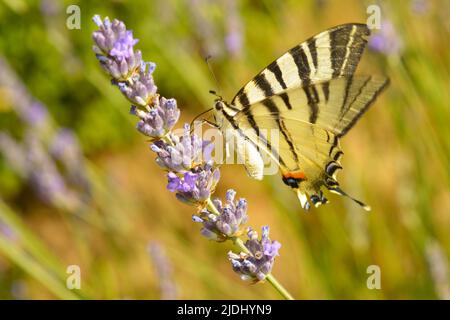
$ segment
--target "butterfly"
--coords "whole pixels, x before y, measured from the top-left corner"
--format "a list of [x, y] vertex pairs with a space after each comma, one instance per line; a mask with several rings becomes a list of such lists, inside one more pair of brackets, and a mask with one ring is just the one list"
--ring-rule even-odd
[[[323, 193], [323, 189], [348, 197], [367, 210], [371, 210], [369, 206], [350, 196], [341, 189], [336, 179], [336, 173], [342, 168], [340, 161], [343, 154], [339, 141], [355, 124], [362, 115], [388, 85], [389, 79], [383, 76], [359, 75], [354, 74], [356, 68], [366, 45], [370, 31], [366, 24], [349, 23], [323, 31], [291, 49], [270, 64], [239, 90], [230, 103], [219, 97], [215, 101], [213, 109], [216, 126], [221, 130], [228, 142], [230, 138], [238, 138], [243, 141], [237, 145], [236, 152], [242, 158], [248, 174], [255, 179], [262, 179], [264, 167], [262, 155], [269, 155], [280, 169], [282, 181], [296, 192], [302, 207], [307, 211], [310, 207], [310, 202], [317, 207], [328, 202]], [[279, 136], [276, 142], [262, 132], [269, 129], [278, 130]]]

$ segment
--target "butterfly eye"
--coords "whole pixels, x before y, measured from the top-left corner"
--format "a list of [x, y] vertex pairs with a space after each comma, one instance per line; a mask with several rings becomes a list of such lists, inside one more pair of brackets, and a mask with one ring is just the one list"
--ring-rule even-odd
[[217, 101], [215, 104], [215, 109], [219, 111], [223, 109], [222, 103], [221, 101]]

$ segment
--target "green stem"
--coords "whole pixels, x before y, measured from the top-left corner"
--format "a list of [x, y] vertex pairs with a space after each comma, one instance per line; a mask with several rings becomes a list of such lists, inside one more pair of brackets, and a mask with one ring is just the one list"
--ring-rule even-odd
[[[292, 296], [278, 281], [271, 273], [270, 273], [266, 275], [266, 279], [283, 297], [287, 300], [295, 300]], [[239, 247], [242, 251], [243, 252], [247, 254], [252, 255], [251, 253], [245, 245], [242, 239], [241, 239], [237, 237], [234, 237], [231, 239], [235, 245]], [[208, 198], [207, 201], [207, 206], [210, 212], [211, 212], [216, 215], [220, 214], [210, 198]]]

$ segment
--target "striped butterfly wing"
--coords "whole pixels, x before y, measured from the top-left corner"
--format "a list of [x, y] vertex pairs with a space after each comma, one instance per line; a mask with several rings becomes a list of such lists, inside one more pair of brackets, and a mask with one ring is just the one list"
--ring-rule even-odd
[[[282, 115], [268, 113], [255, 115], [254, 120], [264, 129], [257, 133], [245, 115], [238, 115], [236, 120], [250, 142], [245, 145], [250, 146], [254, 145], [258, 146], [259, 152], [265, 152], [278, 164], [281, 169], [283, 181], [296, 190], [304, 208], [306, 204], [306, 193], [313, 202], [319, 204], [327, 202], [319, 188], [324, 185], [331, 188], [338, 186], [336, 179], [336, 171], [341, 168], [340, 161], [342, 154], [339, 144], [339, 140], [336, 135], [326, 130], [304, 121], [292, 118], [286, 118]], [[272, 131], [278, 132], [278, 136], [274, 135]]]
[[[293, 119], [307, 123], [313, 124], [334, 134], [339, 138], [346, 134], [353, 126], [361, 116], [370, 106], [389, 83], [388, 78], [380, 76], [369, 76], [355, 75], [354, 76], [335, 78], [328, 81], [306, 87], [294, 88], [272, 96], [246, 107], [240, 111], [239, 119], [244, 120], [255, 126], [262, 126], [259, 122], [253, 120], [254, 117], [272, 115], [275, 122], [278, 117]], [[280, 121], [278, 129], [282, 130], [282, 124]]]
[[350, 76], [354, 73], [366, 44], [370, 31], [365, 24], [344, 24], [322, 32], [291, 49], [269, 65], [239, 91], [230, 103], [239, 109], [263, 100], [272, 95], [279, 94], [288, 89], [327, 81], [333, 78]]
[[[340, 161], [343, 154], [339, 146], [339, 138], [348, 131], [375, 100], [380, 93], [388, 84], [388, 79], [384, 77], [364, 76], [357, 76], [341, 77], [317, 84], [288, 90], [253, 104], [238, 112], [234, 118], [235, 123], [241, 128], [245, 128], [247, 136], [263, 152], [270, 153], [272, 157], [279, 165], [282, 171], [283, 180], [297, 191], [303, 207], [306, 205], [306, 193], [314, 204], [318, 205], [327, 202], [320, 190], [320, 186], [325, 186], [330, 190], [340, 194], [346, 195], [339, 187], [336, 177], [337, 170], [342, 168]], [[261, 128], [268, 130], [276, 129], [279, 133], [278, 141], [271, 141], [271, 135], [263, 135]], [[364, 204], [352, 198], [358, 203], [367, 208]]]

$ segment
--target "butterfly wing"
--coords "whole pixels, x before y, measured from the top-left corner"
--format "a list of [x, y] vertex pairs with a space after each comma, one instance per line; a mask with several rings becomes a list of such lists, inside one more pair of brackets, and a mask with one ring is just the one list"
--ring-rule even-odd
[[323, 82], [338, 77], [348, 77], [354, 73], [366, 44], [370, 31], [366, 24], [344, 24], [322, 32], [291, 49], [269, 65], [239, 91], [230, 104], [239, 108], [253, 104], [273, 95], [279, 94], [288, 89]]
[[[325, 201], [319, 187], [324, 186], [335, 192], [346, 195], [340, 188], [336, 180], [336, 171], [342, 168], [339, 161], [343, 153], [339, 146], [339, 138], [348, 131], [375, 100], [376, 96], [388, 85], [388, 79], [383, 77], [362, 76], [338, 77], [315, 85], [287, 90], [281, 94], [274, 95], [259, 102], [246, 107], [234, 116], [234, 120], [237, 125], [245, 134], [253, 144], [258, 146], [258, 151], [269, 153], [280, 166], [284, 182], [296, 189], [303, 206], [306, 206], [306, 194], [316, 206]], [[275, 142], [272, 137], [273, 133], [269, 135], [261, 130], [276, 130], [279, 134]]]
[[336, 176], [337, 169], [341, 168], [340, 159], [343, 153], [340, 148], [338, 136], [313, 124], [300, 120], [269, 113], [254, 116], [254, 120], [264, 129], [257, 133], [245, 115], [238, 116], [236, 120], [248, 140], [247, 145], [257, 146], [259, 153], [265, 152], [279, 165], [284, 182], [296, 190], [303, 207], [307, 206], [307, 194], [314, 204], [318, 205], [327, 202], [319, 188], [323, 186], [330, 188], [337, 187]]
[[[329, 81], [303, 87], [290, 89], [280, 94], [274, 95], [259, 102], [245, 107], [238, 116], [241, 120], [245, 117], [247, 122], [253, 123], [252, 118], [256, 116], [267, 115], [279, 115], [285, 118], [294, 119], [313, 124], [341, 137], [347, 133], [355, 124], [365, 111], [370, 107], [377, 97], [387, 86], [389, 82], [388, 78], [380, 76], [364, 76], [357, 75], [353, 76], [336, 78]], [[260, 123], [256, 122], [258, 126], [263, 127]]]

